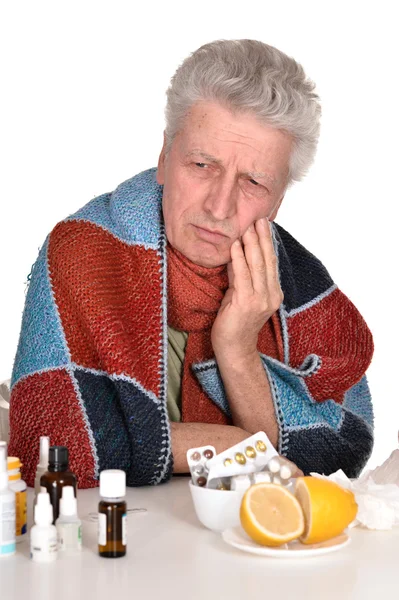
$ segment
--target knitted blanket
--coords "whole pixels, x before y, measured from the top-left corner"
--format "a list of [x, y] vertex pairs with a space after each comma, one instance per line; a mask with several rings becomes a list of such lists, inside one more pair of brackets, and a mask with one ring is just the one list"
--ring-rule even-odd
[[[51, 443], [69, 447], [71, 469], [76, 473], [80, 487], [98, 486], [99, 471], [116, 467], [126, 471], [128, 485], [156, 484], [168, 480], [173, 470], [169, 423], [166, 407], [167, 375], [167, 309], [166, 242], [161, 209], [162, 187], [157, 184], [153, 168], [121, 184], [114, 192], [97, 197], [72, 216], [58, 224], [45, 241], [32, 272], [23, 316], [21, 333], [13, 370], [10, 415], [10, 454], [19, 456], [24, 466], [23, 474], [29, 485], [33, 485], [39, 450], [39, 435], [50, 435]], [[322, 263], [279, 225], [272, 224], [284, 302], [274, 317], [280, 358], [260, 354], [271, 388], [280, 432], [278, 451], [293, 461], [306, 473], [313, 471], [329, 474], [341, 467], [350, 478], [356, 476], [366, 463], [373, 445], [373, 413], [365, 372], [370, 363], [373, 350], [372, 336], [358, 311], [334, 283]], [[209, 398], [229, 417], [230, 410], [216, 362], [211, 360], [193, 366], [198, 381]]]

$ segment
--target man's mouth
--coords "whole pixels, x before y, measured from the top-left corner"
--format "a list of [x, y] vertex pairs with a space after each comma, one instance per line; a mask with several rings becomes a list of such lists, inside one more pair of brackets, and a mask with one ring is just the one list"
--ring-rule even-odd
[[197, 226], [198, 225], [193, 225], [193, 226], [198, 237], [207, 241], [218, 243], [225, 241], [230, 238], [218, 230], [213, 230]]

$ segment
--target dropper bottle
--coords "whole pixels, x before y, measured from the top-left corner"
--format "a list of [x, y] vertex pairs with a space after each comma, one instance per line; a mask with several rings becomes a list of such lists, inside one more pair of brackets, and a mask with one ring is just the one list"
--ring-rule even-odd
[[51, 446], [49, 450], [49, 456], [48, 471], [41, 476], [40, 482], [41, 488], [49, 493], [52, 506], [53, 506], [53, 525], [59, 517], [59, 503], [62, 493], [63, 486], [73, 486], [76, 497], [77, 481], [76, 476], [68, 470], [68, 449], [63, 446]]
[[0, 558], [14, 554], [16, 550], [16, 519], [15, 496], [15, 492], [9, 488], [7, 461], [7, 442], [0, 442]]
[[77, 501], [73, 486], [64, 486], [62, 489], [62, 496], [60, 500], [60, 515], [55, 523], [57, 531], [59, 544], [59, 551], [64, 552], [67, 554], [78, 552], [82, 549], [81, 523], [77, 513]]
[[57, 559], [58, 544], [56, 527], [52, 525], [53, 517], [53, 509], [50, 500], [50, 495], [46, 492], [40, 492], [37, 497], [37, 502], [34, 511], [35, 524], [30, 531], [30, 556], [33, 561], [44, 563], [52, 562]]
[[49, 456], [50, 438], [47, 436], [40, 436], [40, 453], [39, 462], [37, 467], [34, 486], [35, 490], [35, 497], [41, 491], [40, 480], [42, 475], [48, 470]]

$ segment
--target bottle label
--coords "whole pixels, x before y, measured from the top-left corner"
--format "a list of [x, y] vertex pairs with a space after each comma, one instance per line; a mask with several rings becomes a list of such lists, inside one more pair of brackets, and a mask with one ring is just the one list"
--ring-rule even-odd
[[127, 544], [127, 516], [125, 513], [122, 517], [122, 545], [126, 546]]
[[105, 514], [99, 512], [98, 517], [98, 544], [101, 546], [105, 546], [107, 542], [106, 530], [107, 528], [107, 518]]
[[56, 527], [57, 527], [59, 547], [60, 551], [68, 551], [81, 550], [82, 545], [81, 526], [76, 523], [58, 523]]
[[39, 561], [44, 562], [55, 560], [57, 556], [58, 546], [58, 542], [57, 535], [52, 532], [49, 537], [44, 536], [42, 539], [36, 539], [32, 540], [32, 532], [31, 535], [31, 549], [30, 553], [31, 559]]
[[0, 554], [9, 554], [15, 552], [15, 502], [9, 498], [0, 497]]
[[23, 535], [27, 533], [27, 494], [26, 490], [21, 492], [16, 492], [16, 535], [19, 536]]

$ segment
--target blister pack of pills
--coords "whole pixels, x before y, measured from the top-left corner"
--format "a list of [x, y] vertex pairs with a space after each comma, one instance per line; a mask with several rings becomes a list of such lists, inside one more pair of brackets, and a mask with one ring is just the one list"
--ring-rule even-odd
[[278, 457], [278, 454], [265, 433], [259, 432], [225, 451], [216, 455], [207, 462], [207, 468], [209, 472], [208, 477], [207, 487], [215, 487], [211, 482], [215, 479], [220, 479], [229, 478], [238, 475], [246, 475], [263, 470], [273, 457]]
[[279, 456], [273, 456], [262, 471], [251, 473], [247, 475], [237, 475], [230, 478], [230, 490], [245, 492], [251, 485], [258, 483], [272, 483], [287, 486], [291, 485], [292, 470], [289, 465], [287, 465], [283, 458]]
[[193, 484], [202, 487], [207, 486], [209, 469], [207, 466], [209, 460], [213, 459], [216, 454], [215, 448], [210, 445], [202, 447], [189, 449], [187, 455], [187, 459], [192, 479]]

